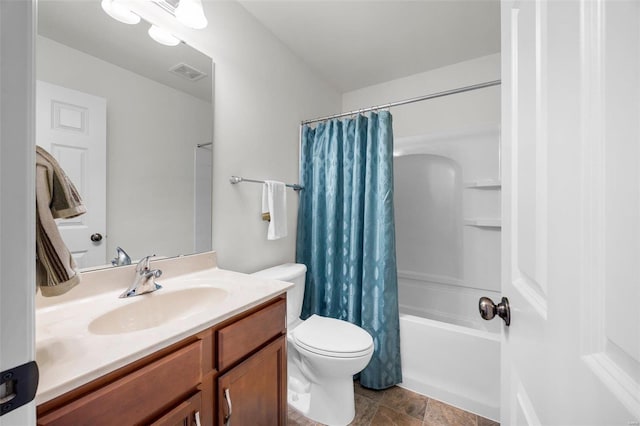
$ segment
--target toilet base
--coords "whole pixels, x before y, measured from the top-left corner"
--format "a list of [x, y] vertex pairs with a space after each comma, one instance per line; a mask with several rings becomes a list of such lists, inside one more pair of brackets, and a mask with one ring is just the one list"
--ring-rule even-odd
[[295, 409], [311, 420], [331, 426], [346, 426], [355, 418], [355, 407], [353, 385], [353, 380], [350, 375], [345, 378], [333, 378], [322, 383], [311, 383], [310, 392], [298, 392], [294, 389], [288, 389], [288, 403]]

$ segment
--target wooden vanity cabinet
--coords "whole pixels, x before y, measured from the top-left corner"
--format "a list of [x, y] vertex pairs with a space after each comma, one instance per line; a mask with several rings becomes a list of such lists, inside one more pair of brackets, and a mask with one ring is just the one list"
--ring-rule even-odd
[[218, 425], [224, 425], [228, 423], [235, 425], [270, 426], [284, 424], [287, 413], [286, 388], [286, 338], [282, 336], [218, 378], [217, 397], [219, 402]]
[[177, 406], [168, 413], [164, 415], [159, 419], [153, 422], [150, 426], [197, 426], [202, 424], [201, 415], [202, 407], [202, 392], [199, 392], [194, 395]]
[[285, 425], [287, 408], [286, 394], [287, 366], [286, 345], [286, 303], [285, 298], [249, 315], [244, 318], [219, 328], [217, 332], [217, 366], [220, 373], [217, 379], [217, 395], [218, 407], [217, 424], [221, 426], [229, 424], [238, 425], [264, 426]]
[[229, 411], [224, 391], [232, 400], [232, 418], [234, 426], [251, 425], [284, 425], [286, 420], [286, 299], [282, 295], [210, 328], [38, 406], [37, 414], [39, 426], [92, 425], [142, 425], [167, 426], [224, 425]]

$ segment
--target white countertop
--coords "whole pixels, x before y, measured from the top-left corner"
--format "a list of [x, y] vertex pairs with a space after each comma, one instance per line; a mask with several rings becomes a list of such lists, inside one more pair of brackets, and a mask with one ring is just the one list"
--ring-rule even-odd
[[[213, 267], [190, 273], [171, 276], [165, 279], [161, 277], [156, 280], [164, 288], [153, 293], [122, 299], [118, 297], [130, 283], [125, 281], [120, 285], [109, 283], [109, 290], [94, 294], [84, 294], [80, 297], [68, 297], [59, 303], [43, 303], [36, 310], [36, 358], [40, 371], [40, 378], [35, 404], [40, 404], [201, 331], [285, 292], [292, 284], [274, 280], [267, 280], [240, 273], [223, 270]], [[151, 306], [145, 298], [161, 297], [165, 301], [170, 300], [171, 294], [186, 288], [197, 288], [212, 287], [222, 289], [209, 300], [197, 302], [198, 309], [186, 309], [183, 314], [178, 302], [167, 319], [162, 315], [159, 325], [132, 331], [117, 332], [113, 334], [96, 333], [96, 328], [89, 325], [96, 319], [126, 305], [143, 302]], [[138, 324], [131, 328], [140, 328]]]

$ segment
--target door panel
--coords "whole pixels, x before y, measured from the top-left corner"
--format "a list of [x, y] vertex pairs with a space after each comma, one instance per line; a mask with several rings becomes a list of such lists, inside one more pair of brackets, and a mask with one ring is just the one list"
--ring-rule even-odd
[[546, 217], [547, 192], [546, 177], [546, 122], [544, 118], [546, 105], [546, 83], [542, 57], [542, 42], [546, 37], [545, 6], [537, 2], [522, 1], [503, 9], [503, 50], [508, 49], [504, 54], [503, 81], [503, 197], [503, 275], [508, 282], [503, 284], [503, 295], [509, 297], [512, 311], [512, 325], [503, 332], [503, 389], [502, 408], [502, 424], [534, 425], [540, 424], [536, 406], [529, 397], [529, 392], [541, 392], [536, 376], [545, 365], [546, 347], [537, 343], [544, 341], [548, 309], [546, 275], [547, 246], [546, 235], [547, 228]]
[[503, 294], [511, 300], [512, 326], [503, 330], [502, 403], [501, 423], [512, 425], [572, 425], [637, 424], [640, 420], [640, 297], [638, 262], [640, 249], [640, 5], [636, 2], [594, 0], [582, 2], [511, 1], [502, 3], [503, 114]]
[[585, 291], [590, 304], [584, 307], [586, 322], [583, 333], [583, 358], [591, 370], [602, 382], [636, 417], [640, 419], [640, 333], [635, 325], [640, 324], [640, 311], [637, 307], [640, 299], [640, 274], [637, 267], [640, 256], [640, 130], [638, 122], [640, 115], [640, 5], [636, 2], [622, 1], [615, 4], [602, 4], [589, 10], [592, 26], [602, 35], [593, 39], [593, 47], [584, 53], [595, 66], [590, 76], [591, 106], [585, 118], [592, 124], [586, 140], [586, 158], [590, 163], [590, 173], [586, 173], [587, 184], [594, 189], [585, 198], [585, 207], [593, 206], [594, 211], [585, 224], [585, 233], [590, 236], [589, 243], [584, 249], [590, 261], [585, 268], [585, 276], [589, 278]]
[[[611, 284], [606, 287], [606, 333], [614, 351], [619, 351], [631, 357], [635, 362], [636, 371], [640, 372], [640, 350], [640, 334], [634, 332], [633, 328], [619, 326], [632, 319], [625, 315], [632, 312], [640, 299], [640, 286], [628, 284], [640, 282], [640, 274], [637, 268], [637, 262], [640, 257], [640, 173], [640, 150], [637, 143], [628, 143], [640, 139], [639, 125], [640, 109], [638, 104], [640, 84], [639, 47], [639, 32], [640, 7], [639, 3], [629, 3], [624, 7], [608, 8], [604, 27], [617, 26], [617, 31], [606, 30], [605, 48], [606, 62], [604, 72], [604, 105], [606, 114], [604, 128], [606, 140], [604, 159], [605, 198], [606, 202], [604, 231], [605, 239], [605, 281]], [[640, 323], [640, 310], [636, 309], [635, 324]]]
[[544, 4], [537, 2], [522, 2], [512, 15], [512, 40], [514, 88], [510, 102], [514, 109], [511, 135], [513, 142], [512, 186], [514, 190], [512, 204], [512, 236], [508, 245], [511, 251], [514, 286], [542, 318], [546, 319], [547, 306], [546, 293], [546, 199], [547, 195], [545, 178], [546, 156], [546, 131], [544, 118], [546, 105], [544, 71], [542, 67], [542, 52], [541, 44], [544, 37]]
[[[106, 263], [106, 172], [106, 100], [98, 97], [44, 82], [37, 81], [36, 142], [55, 157], [77, 188], [87, 208], [87, 213], [78, 217], [56, 221], [63, 238], [78, 266], [100, 265]], [[100, 233], [103, 237], [102, 241], [92, 242], [89, 237], [94, 233]]]

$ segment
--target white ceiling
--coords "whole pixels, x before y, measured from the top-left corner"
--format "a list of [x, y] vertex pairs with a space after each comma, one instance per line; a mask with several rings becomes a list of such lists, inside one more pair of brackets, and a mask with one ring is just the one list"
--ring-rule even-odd
[[475, 0], [367, 1], [291, 0], [283, 1], [261, 0], [239, 0], [246, 10], [266, 27], [319, 75], [342, 92], [346, 92], [379, 83], [490, 54], [500, 52], [500, 0]]
[[[239, 0], [240, 4], [314, 71], [341, 92], [345, 92], [486, 55], [500, 51], [500, 16], [499, 0], [277, 0]], [[39, 33], [47, 37], [115, 64], [200, 97], [211, 97], [211, 77], [193, 83], [168, 73], [167, 69], [179, 62], [187, 62], [211, 75], [210, 62], [205, 56], [185, 45], [174, 47], [161, 46], [150, 39], [146, 33], [148, 26], [143, 23], [132, 26], [122, 24], [108, 17], [100, 8], [100, 0], [69, 1], [39, 0]]]

